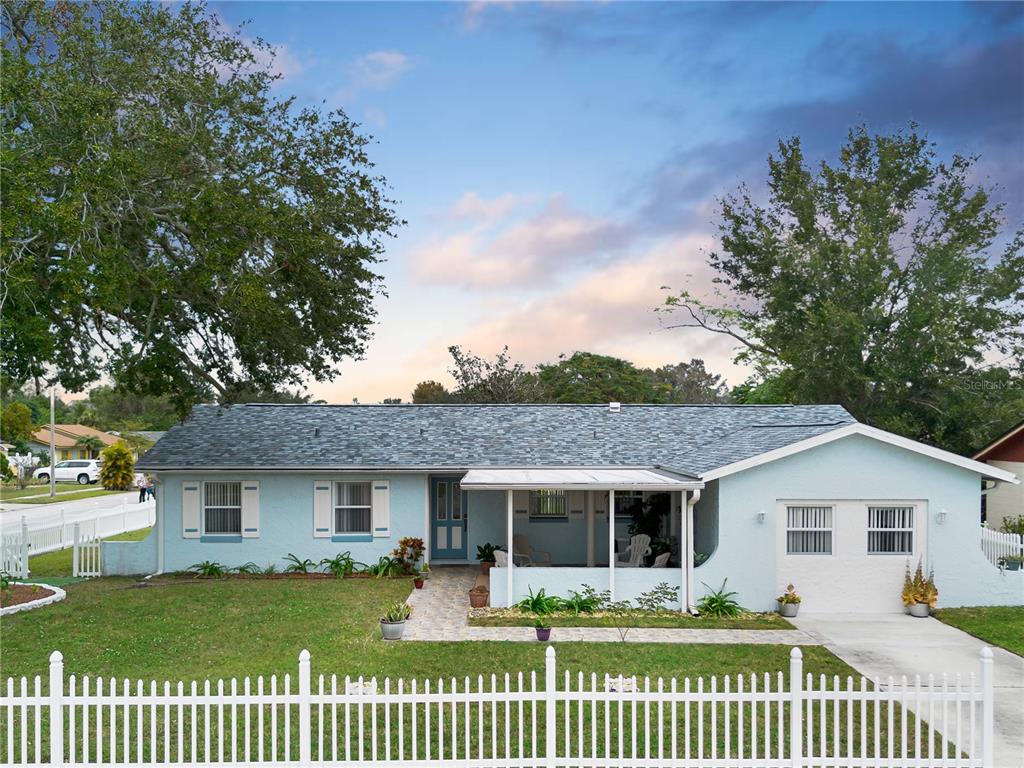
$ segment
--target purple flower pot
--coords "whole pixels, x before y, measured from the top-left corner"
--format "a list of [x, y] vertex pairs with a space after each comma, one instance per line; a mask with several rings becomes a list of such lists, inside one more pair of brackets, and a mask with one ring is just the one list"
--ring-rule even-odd
[[542, 627], [536, 627], [535, 630], [538, 641], [542, 642], [546, 642], [550, 639], [551, 627], [540, 628]]

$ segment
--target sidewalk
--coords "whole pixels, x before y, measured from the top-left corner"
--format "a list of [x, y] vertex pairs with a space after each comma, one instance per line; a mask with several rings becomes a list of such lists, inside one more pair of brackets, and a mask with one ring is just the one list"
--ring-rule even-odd
[[[413, 591], [407, 601], [413, 608], [413, 615], [406, 625], [404, 641], [498, 641], [537, 642], [533, 627], [477, 627], [468, 625], [468, 593], [479, 570], [474, 566], [438, 566], [431, 569], [430, 576], [423, 589]], [[819, 642], [808, 634], [798, 630], [754, 630], [635, 628], [629, 630], [624, 642], [633, 643], [743, 644], [815, 645]], [[555, 642], [622, 642], [619, 630], [609, 627], [554, 627], [550, 639]]]

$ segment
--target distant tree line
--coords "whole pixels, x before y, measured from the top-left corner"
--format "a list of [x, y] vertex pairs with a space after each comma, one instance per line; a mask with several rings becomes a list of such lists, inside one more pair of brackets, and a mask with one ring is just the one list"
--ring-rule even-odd
[[507, 346], [491, 361], [454, 346], [450, 346], [452, 364], [448, 371], [456, 382], [452, 390], [437, 381], [427, 380], [417, 384], [412, 394], [413, 403], [601, 403], [610, 402], [635, 403], [726, 403], [731, 401], [730, 392], [721, 376], [708, 372], [700, 359], [654, 368], [640, 368], [628, 361], [615, 357], [580, 351], [559, 357], [556, 362], [541, 364], [533, 368], [512, 359]]

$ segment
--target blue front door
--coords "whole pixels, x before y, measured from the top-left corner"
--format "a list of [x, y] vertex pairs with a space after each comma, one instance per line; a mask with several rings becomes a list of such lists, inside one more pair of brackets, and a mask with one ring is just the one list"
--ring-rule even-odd
[[468, 522], [465, 505], [465, 495], [460, 486], [461, 477], [432, 477], [430, 482], [432, 531], [431, 532], [431, 557], [439, 559], [465, 559], [467, 554], [466, 545], [466, 538]]

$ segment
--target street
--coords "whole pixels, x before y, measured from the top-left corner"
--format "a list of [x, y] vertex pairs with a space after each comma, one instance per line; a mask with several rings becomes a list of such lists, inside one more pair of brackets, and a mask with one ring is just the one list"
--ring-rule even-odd
[[9, 532], [14, 531], [20, 524], [24, 516], [32, 529], [60, 522], [62, 511], [67, 522], [95, 517], [99, 511], [113, 512], [125, 505], [131, 510], [150, 508], [155, 504], [151, 499], [142, 505], [138, 503], [138, 490], [75, 501], [58, 501], [52, 504], [21, 504], [6, 502], [0, 505], [0, 531]]

